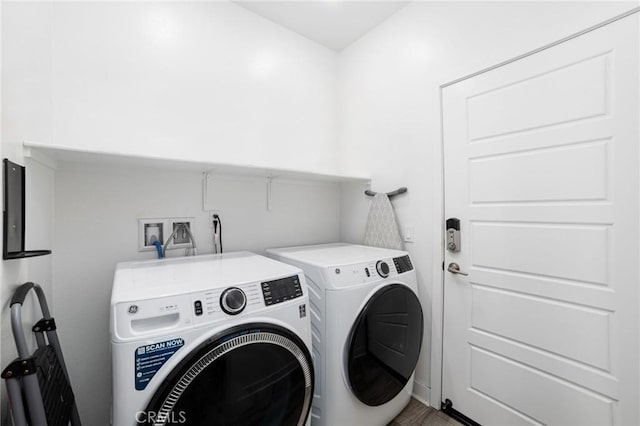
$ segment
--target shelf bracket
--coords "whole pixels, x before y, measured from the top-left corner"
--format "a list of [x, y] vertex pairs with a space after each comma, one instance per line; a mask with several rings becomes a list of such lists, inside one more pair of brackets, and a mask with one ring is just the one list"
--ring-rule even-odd
[[266, 180], [266, 207], [267, 211], [271, 211], [272, 209], [272, 177], [267, 177]]
[[206, 211], [210, 210], [208, 204], [209, 179], [213, 177], [212, 174], [216, 169], [210, 169], [210, 170], [202, 172], [202, 211]]

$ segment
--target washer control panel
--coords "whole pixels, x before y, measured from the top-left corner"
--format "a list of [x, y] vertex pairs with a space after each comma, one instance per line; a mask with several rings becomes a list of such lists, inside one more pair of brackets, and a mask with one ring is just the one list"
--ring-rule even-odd
[[249, 283], [225, 288], [220, 288], [191, 294], [192, 301], [191, 308], [193, 315], [193, 319], [196, 324], [200, 324], [219, 320], [248, 311], [254, 311], [264, 307], [260, 298], [259, 283]]
[[246, 295], [243, 290], [236, 287], [230, 287], [223, 291], [220, 298], [220, 303], [222, 310], [226, 313], [230, 315], [236, 315], [243, 311], [246, 306], [247, 300]]
[[302, 296], [302, 289], [298, 275], [293, 276], [271, 281], [263, 282], [261, 284], [262, 291], [266, 305], [268, 306], [297, 298]]
[[[227, 320], [232, 316], [248, 314], [271, 308], [280, 309], [276, 304], [303, 297], [304, 275], [294, 275], [287, 277], [264, 282], [250, 282], [227, 287], [131, 302], [116, 303], [113, 323], [114, 333], [121, 339], [130, 339], [148, 335], [154, 335], [161, 332], [166, 334], [169, 330], [175, 331], [201, 325]], [[301, 319], [307, 312], [300, 310]]]

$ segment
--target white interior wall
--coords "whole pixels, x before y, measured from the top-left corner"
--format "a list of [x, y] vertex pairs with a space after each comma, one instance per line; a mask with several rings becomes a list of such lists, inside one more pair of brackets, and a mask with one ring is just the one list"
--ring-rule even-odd
[[[336, 170], [336, 53], [228, 2], [158, 3], [2, 2], [2, 154], [14, 161], [28, 164], [28, 248], [54, 248], [53, 256], [2, 263], [2, 343], [0, 361], [4, 366], [15, 356], [9, 327], [7, 302], [16, 285], [26, 280], [39, 281], [51, 297], [84, 422], [94, 425], [109, 423], [110, 381], [108, 302], [115, 261], [153, 256], [137, 253], [137, 217], [194, 216], [202, 253], [209, 251], [201, 203], [200, 175], [184, 172], [123, 171], [63, 167], [57, 171], [55, 224], [53, 208], [54, 172], [36, 161], [23, 159], [21, 142], [29, 140], [51, 145], [192, 160], [291, 168], [331, 173]], [[225, 226], [225, 249], [261, 249], [274, 246], [339, 240], [339, 188], [333, 185], [273, 181], [273, 212], [265, 213], [264, 182], [234, 180], [216, 194], [226, 200], [213, 205], [220, 209]], [[2, 424], [7, 423], [7, 409], [2, 409]]]
[[230, 2], [59, 2], [53, 8], [53, 86], [54, 112], [52, 144], [78, 148], [203, 161], [301, 169], [330, 173], [336, 170], [336, 53]]
[[[162, 3], [67, 3], [54, 5], [53, 32], [54, 145], [174, 158], [303, 169], [330, 172], [335, 171], [335, 53], [227, 2], [199, 3]], [[206, 213], [202, 212], [201, 175], [184, 172], [70, 169], [61, 167], [56, 175], [54, 279], [54, 309], [60, 313], [60, 334], [64, 342], [83, 420], [88, 424], [109, 424], [110, 366], [108, 325], [108, 305], [114, 265], [118, 261], [153, 257], [153, 252], [137, 252], [137, 218], [147, 217], [195, 216], [195, 233], [202, 254], [212, 250]], [[273, 182], [273, 211], [265, 212], [265, 182], [253, 179], [226, 180], [216, 177], [210, 180], [210, 204], [221, 211], [225, 250], [260, 250], [272, 246], [339, 240], [338, 188], [334, 185]], [[78, 253], [82, 253], [82, 268], [77, 268]]]
[[[51, 68], [50, 39], [50, 7], [36, 4], [19, 4], [3, 2], [1, 6], [2, 70], [2, 110], [1, 149], [2, 157], [26, 166], [26, 249], [51, 249], [53, 230], [53, 170], [37, 162], [24, 159], [20, 145], [22, 139], [50, 140], [52, 118], [50, 72]], [[52, 256], [44, 256], [35, 258], [4, 261], [0, 262], [0, 360], [3, 369], [17, 354], [10, 325], [9, 301], [16, 287], [26, 281], [32, 281], [41, 284], [51, 304], [52, 288]], [[34, 320], [40, 318], [40, 309], [36, 308], [35, 297], [31, 297], [26, 301], [23, 313], [26, 329], [29, 330]], [[9, 424], [4, 383], [1, 387], [0, 424]]]
[[[421, 358], [416, 374], [416, 393], [422, 397], [428, 399], [431, 380], [440, 380], [430, 375], [431, 323], [432, 294], [434, 270], [441, 245], [440, 236], [434, 233], [435, 208], [440, 202], [433, 197], [434, 185], [440, 179], [433, 175], [434, 165], [441, 160], [434, 155], [441, 140], [439, 86], [443, 84], [555, 41], [638, 6], [636, 2], [413, 2], [342, 52], [339, 59], [340, 147], [343, 172], [365, 174], [372, 177], [372, 190], [389, 191], [407, 185], [409, 193], [394, 200], [401, 227], [412, 227], [415, 242], [407, 245], [417, 269], [425, 317], [426, 334]], [[351, 242], [362, 242], [368, 201], [357, 195], [359, 189], [346, 187], [342, 196], [342, 239]]]

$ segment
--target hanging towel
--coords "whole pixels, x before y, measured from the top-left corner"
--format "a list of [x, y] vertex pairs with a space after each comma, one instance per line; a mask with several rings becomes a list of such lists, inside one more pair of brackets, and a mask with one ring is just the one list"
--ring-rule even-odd
[[371, 203], [365, 233], [364, 245], [384, 248], [397, 249], [402, 249], [403, 245], [398, 228], [392, 205], [388, 196], [384, 193], [377, 193], [374, 197]]

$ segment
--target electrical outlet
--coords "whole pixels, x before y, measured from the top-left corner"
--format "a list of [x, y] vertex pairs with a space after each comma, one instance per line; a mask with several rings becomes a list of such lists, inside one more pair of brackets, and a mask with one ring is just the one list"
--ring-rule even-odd
[[221, 214], [219, 210], [209, 210], [208, 213], [208, 222], [209, 228], [213, 229], [213, 223], [214, 215], [216, 215], [220, 216]]
[[414, 230], [413, 226], [407, 226], [403, 228], [403, 238], [404, 242], [409, 243], [413, 243], [414, 241]]

